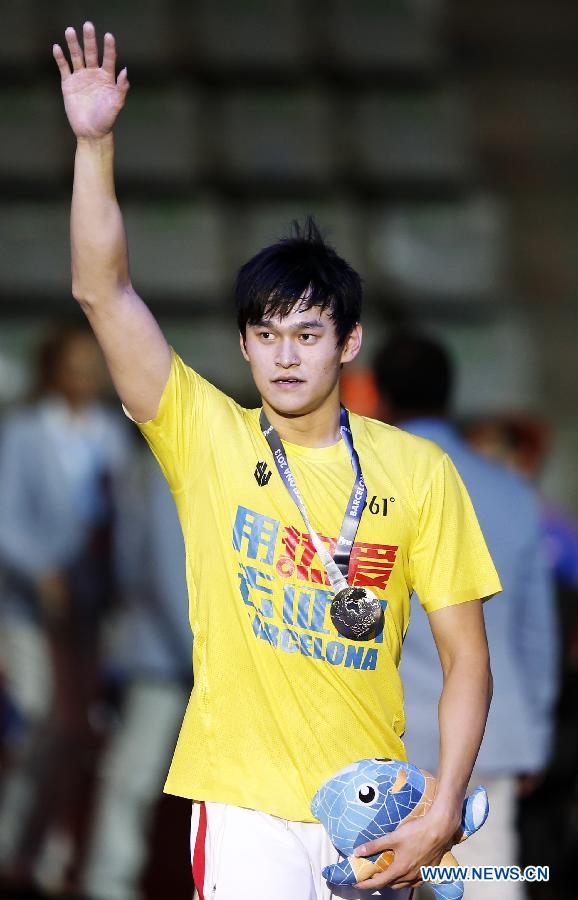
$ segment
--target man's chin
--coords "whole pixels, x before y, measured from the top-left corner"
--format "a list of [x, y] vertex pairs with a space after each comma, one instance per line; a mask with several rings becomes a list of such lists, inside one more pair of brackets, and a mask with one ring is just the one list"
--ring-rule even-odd
[[293, 417], [307, 414], [314, 408], [315, 404], [311, 402], [311, 398], [306, 398], [295, 394], [283, 395], [276, 391], [274, 395], [263, 396], [262, 398], [278, 415], [289, 416]]

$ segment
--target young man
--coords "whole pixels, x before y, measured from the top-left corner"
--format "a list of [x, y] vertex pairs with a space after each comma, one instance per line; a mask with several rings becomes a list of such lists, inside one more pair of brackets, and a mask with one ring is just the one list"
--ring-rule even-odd
[[[465, 490], [448, 458], [435, 446], [378, 423], [340, 412], [339, 369], [357, 355], [361, 342], [359, 276], [322, 241], [313, 227], [263, 251], [240, 271], [236, 291], [241, 348], [262, 398], [263, 412], [243, 409], [191, 370], [169, 348], [157, 324], [130, 282], [124, 228], [114, 192], [112, 128], [129, 87], [125, 68], [115, 81], [114, 36], [105, 34], [103, 65], [99, 68], [94, 26], [85, 22], [83, 51], [72, 28], [66, 30], [73, 72], [59, 46], [55, 46], [67, 115], [78, 140], [71, 222], [73, 290], [100, 341], [123, 406], [141, 428], [172, 487], [185, 537], [195, 683], [167, 783], [167, 791], [194, 799], [193, 866], [199, 896], [253, 900], [318, 900], [332, 896], [364, 897], [363, 891], [398, 886], [407, 897], [423, 864], [438, 862], [460, 819], [464, 792], [482, 736], [492, 688], [480, 600], [501, 589]], [[389, 870], [350, 891], [327, 888], [320, 875], [322, 866], [338, 858], [310, 811], [311, 798], [322, 782], [348, 763], [367, 756], [404, 757], [402, 691], [397, 669], [414, 585], [429, 613], [446, 677], [440, 705], [441, 752], [438, 793], [430, 812], [387, 838], [360, 848], [360, 855], [391, 846], [396, 858]], [[373, 590], [385, 611], [384, 625], [372, 640], [358, 642], [342, 638], [333, 626], [329, 608], [334, 592], [327, 577], [327, 548], [339, 555], [350, 585]], [[346, 523], [361, 507], [358, 534], [348, 543]]]

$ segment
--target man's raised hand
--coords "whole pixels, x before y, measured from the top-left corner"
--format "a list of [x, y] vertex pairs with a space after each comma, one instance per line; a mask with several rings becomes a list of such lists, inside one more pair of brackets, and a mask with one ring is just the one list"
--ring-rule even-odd
[[99, 138], [111, 132], [115, 121], [124, 104], [129, 85], [126, 67], [115, 77], [116, 49], [114, 35], [105, 33], [102, 66], [98, 66], [98, 51], [94, 26], [91, 22], [85, 22], [83, 28], [84, 53], [73, 27], [68, 27], [64, 33], [70, 53], [72, 69], [61, 47], [57, 43], [53, 47], [53, 54], [61, 75], [61, 83], [66, 113], [71, 127], [77, 138]]

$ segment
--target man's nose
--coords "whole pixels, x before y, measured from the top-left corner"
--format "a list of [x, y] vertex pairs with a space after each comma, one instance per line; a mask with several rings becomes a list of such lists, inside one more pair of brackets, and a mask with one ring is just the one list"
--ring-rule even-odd
[[289, 338], [285, 338], [280, 342], [276, 359], [276, 364], [284, 368], [288, 368], [300, 364], [300, 358], [298, 353], [298, 349], [293, 341]]

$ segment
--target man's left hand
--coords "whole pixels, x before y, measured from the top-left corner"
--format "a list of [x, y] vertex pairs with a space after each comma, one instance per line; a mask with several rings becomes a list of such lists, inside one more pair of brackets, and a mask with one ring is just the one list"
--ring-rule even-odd
[[436, 814], [433, 809], [425, 815], [400, 825], [396, 830], [382, 837], [359, 846], [355, 851], [355, 856], [368, 856], [390, 849], [394, 851], [395, 857], [388, 869], [356, 885], [357, 888], [365, 890], [377, 890], [387, 885], [394, 889], [417, 886], [421, 881], [421, 866], [438, 865], [446, 851], [453, 847], [454, 837], [460, 825], [460, 817]]

